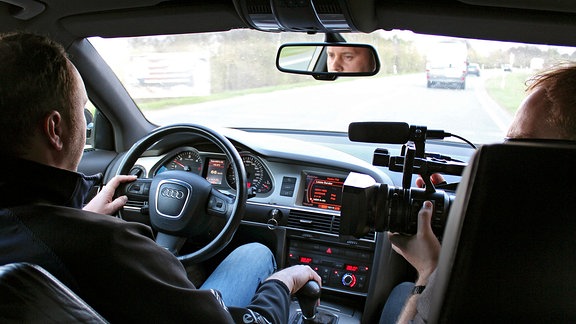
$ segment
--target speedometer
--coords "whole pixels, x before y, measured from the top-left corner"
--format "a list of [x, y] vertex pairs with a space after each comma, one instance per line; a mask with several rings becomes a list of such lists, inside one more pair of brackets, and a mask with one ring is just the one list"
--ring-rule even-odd
[[158, 173], [168, 170], [178, 170], [190, 172], [197, 174], [201, 174], [203, 164], [202, 159], [199, 154], [197, 150], [187, 150], [179, 153], [167, 160], [157, 172]]
[[[256, 156], [245, 154], [241, 156], [246, 171], [248, 188], [254, 188], [256, 193], [269, 193], [272, 189], [272, 181], [270, 176], [262, 162]], [[229, 185], [233, 188], [236, 186], [234, 169], [230, 165], [227, 170], [226, 178]]]

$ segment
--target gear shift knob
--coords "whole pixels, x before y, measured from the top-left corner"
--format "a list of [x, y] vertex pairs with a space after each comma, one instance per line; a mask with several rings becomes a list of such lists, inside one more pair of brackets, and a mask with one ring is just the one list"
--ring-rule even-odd
[[309, 322], [313, 322], [316, 315], [316, 310], [321, 293], [321, 289], [319, 285], [316, 281], [310, 280], [299, 290], [297, 291], [296, 296], [298, 300], [301, 310], [304, 321], [304, 323]]

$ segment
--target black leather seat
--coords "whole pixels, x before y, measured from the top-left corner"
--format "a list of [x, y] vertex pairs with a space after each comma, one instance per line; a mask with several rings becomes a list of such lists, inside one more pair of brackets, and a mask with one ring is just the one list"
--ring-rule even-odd
[[459, 186], [455, 203], [452, 207], [445, 232], [436, 281], [432, 295], [430, 319], [435, 323], [491, 323], [498, 322], [521, 323], [576, 322], [576, 146], [539, 142], [533, 143], [502, 144], [485, 146], [480, 149], [467, 169]]
[[63, 284], [41, 267], [27, 263], [14, 263], [0, 267], [0, 323], [106, 323], [108, 322]]

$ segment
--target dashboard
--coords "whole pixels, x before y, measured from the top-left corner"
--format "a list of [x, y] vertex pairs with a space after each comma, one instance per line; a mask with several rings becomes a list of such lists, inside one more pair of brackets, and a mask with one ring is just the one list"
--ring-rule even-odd
[[[362, 238], [340, 238], [339, 231], [343, 183], [350, 172], [366, 174], [378, 182], [396, 186], [401, 174], [393, 175], [357, 156], [372, 154], [374, 146], [365, 146], [365, 152], [354, 152], [355, 155], [331, 147], [334, 143], [327, 145], [285, 137], [227, 129], [221, 131], [233, 144], [241, 156], [247, 175], [248, 186], [251, 190], [241, 227], [249, 227], [247, 241], [261, 240], [275, 253], [279, 268], [297, 264], [308, 264], [322, 277], [324, 290], [340, 295], [357, 298], [366, 298], [372, 278], [383, 276], [379, 263], [383, 233], [370, 232]], [[203, 139], [192, 136], [179, 136], [159, 142], [138, 159], [131, 172], [142, 177], [152, 177], [168, 170], [177, 170], [196, 173], [210, 182], [215, 189], [233, 195], [235, 186], [234, 171], [225, 155], [217, 146]], [[139, 213], [141, 207], [128, 202], [125, 209], [136, 220], [142, 222], [144, 218]], [[452, 153], [467, 154], [456, 147]], [[355, 144], [353, 149], [358, 150], [362, 145]], [[235, 237], [243, 235], [240, 228]]]
[[[341, 169], [332, 165], [318, 165], [261, 156], [257, 153], [244, 147], [237, 147], [245, 169], [247, 178], [247, 186], [250, 190], [250, 198], [249, 203], [258, 204], [264, 204], [323, 213], [338, 214], [341, 208], [342, 188], [347, 175], [351, 170]], [[215, 146], [191, 143], [166, 150], [164, 153], [140, 157], [129, 173], [150, 178], [169, 170], [176, 170], [184, 172], [191, 172], [201, 176], [211, 183], [214, 188], [226, 193], [234, 194], [236, 184], [234, 169], [225, 155]]]
[[[376, 234], [372, 232], [360, 239], [342, 241], [339, 237], [340, 215], [343, 183], [350, 172], [357, 172], [370, 175], [377, 181], [391, 184], [391, 180], [380, 170], [368, 163], [351, 155], [320, 145], [293, 139], [225, 129], [226, 134], [239, 153], [245, 168], [249, 190], [249, 197], [241, 227], [250, 227], [249, 240], [260, 239], [275, 252], [279, 268], [297, 264], [305, 264], [310, 266], [322, 276], [324, 289], [348, 295], [366, 296], [373, 268], [376, 240]], [[169, 170], [195, 173], [206, 179], [216, 189], [232, 196], [235, 192], [235, 176], [229, 160], [220, 148], [207, 140], [198, 136], [189, 135], [166, 138], [155, 144], [139, 158], [129, 173], [148, 179]], [[141, 213], [142, 206], [129, 200], [124, 209], [123, 217], [132, 221], [146, 222], [147, 217]], [[240, 228], [236, 237], [243, 235]]]

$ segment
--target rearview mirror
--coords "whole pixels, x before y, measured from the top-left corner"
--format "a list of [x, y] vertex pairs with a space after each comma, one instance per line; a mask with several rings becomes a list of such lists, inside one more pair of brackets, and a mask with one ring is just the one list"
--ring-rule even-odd
[[280, 71], [288, 73], [311, 75], [318, 79], [334, 79], [339, 76], [371, 76], [377, 74], [380, 68], [380, 63], [376, 50], [371, 45], [363, 44], [337, 43], [299, 43], [297, 44], [284, 44], [279, 48], [276, 60], [277, 67]]

